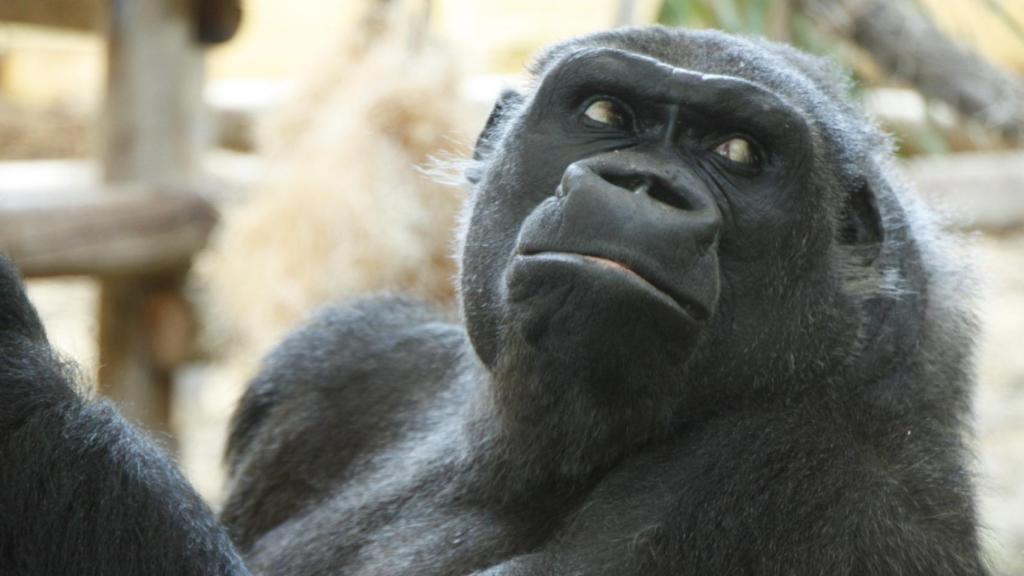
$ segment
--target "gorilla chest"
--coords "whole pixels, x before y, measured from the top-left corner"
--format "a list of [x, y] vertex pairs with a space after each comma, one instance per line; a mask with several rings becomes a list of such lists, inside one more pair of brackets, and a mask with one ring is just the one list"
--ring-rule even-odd
[[357, 570], [352, 574], [380, 574], [465, 575], [480, 571], [527, 552], [538, 545], [538, 539], [544, 538], [543, 527], [490, 511], [453, 505], [441, 506], [425, 503], [407, 505], [403, 513], [365, 537], [366, 541], [352, 564]]
[[[531, 565], [543, 554], [549, 561], [566, 542], [582, 542], [585, 548], [597, 547], [592, 554], [616, 556], [627, 552], [621, 548], [598, 544], [614, 542], [633, 548], [659, 535], [676, 498], [675, 481], [656, 466], [630, 466], [626, 471], [613, 474], [587, 492], [555, 499], [539, 491], [534, 499], [497, 507], [494, 497], [473, 481], [448, 474], [429, 474], [429, 481], [415, 473], [396, 493], [405, 496], [392, 498], [384, 495], [332, 516], [348, 543], [325, 553], [333, 557], [323, 565], [347, 565], [346, 574], [400, 574], [441, 575], [500, 574], [528, 569], [528, 573], [548, 574], [551, 564]], [[364, 489], [355, 484], [350, 489], [357, 492]]]

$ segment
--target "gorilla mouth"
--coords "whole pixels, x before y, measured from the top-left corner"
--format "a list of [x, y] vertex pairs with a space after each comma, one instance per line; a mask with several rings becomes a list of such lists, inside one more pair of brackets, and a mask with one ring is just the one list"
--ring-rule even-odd
[[532, 259], [536, 258], [559, 261], [569, 264], [607, 271], [617, 275], [637, 288], [643, 290], [690, 319], [697, 322], [702, 322], [708, 318], [709, 314], [705, 306], [670, 286], [653, 274], [642, 274], [623, 262], [596, 255], [573, 252], [541, 250], [521, 253], [520, 257]]

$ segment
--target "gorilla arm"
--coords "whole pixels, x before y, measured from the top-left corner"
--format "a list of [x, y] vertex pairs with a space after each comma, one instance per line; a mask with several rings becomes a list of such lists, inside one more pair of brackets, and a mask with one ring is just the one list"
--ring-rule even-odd
[[75, 367], [60, 360], [47, 342], [44, 330], [10, 262], [0, 256], [0, 513], [0, 572], [7, 574], [234, 575], [249, 574], [214, 515], [170, 461], [144, 435], [126, 422], [108, 402], [86, 400], [78, 391]]
[[232, 421], [227, 450], [230, 491], [221, 516], [237, 546], [247, 555], [258, 538], [335, 490], [341, 478], [348, 477], [352, 463], [368, 453], [373, 454], [418, 423], [413, 415], [422, 412], [448, 383], [465, 334], [419, 302], [394, 296], [382, 296], [324, 308], [287, 338], [263, 361], [262, 368], [243, 396]]

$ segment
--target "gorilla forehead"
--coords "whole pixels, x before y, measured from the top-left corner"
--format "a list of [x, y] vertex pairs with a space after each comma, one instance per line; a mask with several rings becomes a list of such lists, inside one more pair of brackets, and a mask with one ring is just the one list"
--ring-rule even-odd
[[[833, 84], [811, 80], [811, 74], [833, 74], [827, 61], [812, 57], [788, 47], [754, 38], [737, 37], [710, 30], [705, 31], [656, 27], [617, 29], [579, 37], [553, 45], [538, 56], [531, 67], [531, 73], [538, 78], [567, 56], [587, 47], [608, 47], [647, 56], [669, 65], [698, 72], [741, 77], [761, 84], [781, 94], [802, 95], [826, 90], [836, 92], [829, 96], [842, 97], [841, 91], [833, 90]], [[819, 79], [834, 81], [841, 75]]]

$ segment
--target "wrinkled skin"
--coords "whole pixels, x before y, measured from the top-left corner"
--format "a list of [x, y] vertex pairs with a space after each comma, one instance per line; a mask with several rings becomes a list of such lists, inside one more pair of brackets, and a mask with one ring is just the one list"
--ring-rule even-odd
[[[159, 521], [137, 518], [135, 508], [152, 492], [161, 496], [152, 509], [195, 498], [181, 479], [126, 449], [101, 462], [81, 462], [75, 435], [44, 435], [41, 431], [94, 425], [78, 412], [42, 411], [57, 422], [28, 429], [5, 412], [0, 425], [23, 430], [1, 444], [4, 463], [40, 446], [65, 470], [85, 466], [97, 479], [102, 525], [141, 523], [152, 539], [106, 534], [110, 548], [126, 559], [158, 553], [168, 573], [511, 575], [983, 575], [962, 429], [969, 403], [973, 331], [962, 268], [945, 261], [949, 246], [890, 173], [888, 145], [846, 100], [845, 86], [827, 64], [782, 46], [713, 33], [647, 28], [597, 34], [557, 45], [538, 58], [530, 90], [503, 94], [477, 144], [459, 277], [464, 322], [454, 324], [415, 303], [382, 297], [324, 311], [270, 354], [235, 415], [228, 455], [232, 485], [221, 519], [248, 568], [204, 510], [193, 509]], [[70, 557], [82, 573], [105, 573], [107, 558], [37, 536], [29, 545], [0, 513], [0, 561], [15, 568], [43, 566], [56, 574]], [[23, 493], [38, 479], [28, 467], [4, 467], [1, 505], [31, 511], [31, 527], [58, 523], [62, 508]], [[0, 400], [36, 394], [30, 387], [59, 386], [17, 379], [17, 347], [1, 349]], [[18, 287], [7, 286], [2, 309], [22, 320], [28, 315]], [[57, 475], [52, 490], [65, 494], [76, 486], [71, 475]], [[176, 546], [184, 534], [212, 558]], [[131, 432], [123, 425], [99, 437], [116, 442]], [[73, 537], [86, 527], [64, 522], [62, 528]], [[133, 470], [127, 485], [111, 480]], [[40, 550], [62, 550], [41, 560]]]

